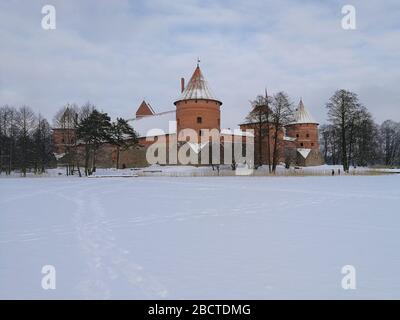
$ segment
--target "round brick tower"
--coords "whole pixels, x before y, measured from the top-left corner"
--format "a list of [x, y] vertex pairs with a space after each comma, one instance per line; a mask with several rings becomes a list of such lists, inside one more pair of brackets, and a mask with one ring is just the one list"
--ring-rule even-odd
[[285, 127], [287, 136], [295, 139], [293, 142], [297, 151], [296, 156], [296, 165], [311, 166], [320, 165], [324, 163], [322, 155], [319, 148], [319, 139], [318, 124], [306, 109], [301, 99], [298, 107], [294, 115], [294, 121]]
[[220, 106], [223, 104], [214, 95], [208, 85], [200, 69], [198, 64], [189, 82], [185, 88], [183, 79], [181, 80], [182, 92], [180, 98], [174, 102], [176, 109], [177, 133], [179, 138], [179, 132], [184, 129], [194, 129], [200, 138], [202, 129], [216, 129], [220, 130]]
[[286, 126], [286, 133], [288, 137], [296, 138], [295, 145], [296, 143], [296, 148], [305, 149], [315, 149], [319, 150], [319, 141], [318, 124], [311, 115], [306, 109], [301, 99], [299, 105], [295, 112], [294, 118], [294, 122]]

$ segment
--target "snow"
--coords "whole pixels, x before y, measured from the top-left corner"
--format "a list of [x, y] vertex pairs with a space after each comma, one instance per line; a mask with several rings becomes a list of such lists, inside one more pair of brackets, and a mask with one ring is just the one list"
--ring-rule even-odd
[[149, 137], [162, 135], [169, 134], [176, 134], [176, 111], [174, 110], [147, 116], [146, 116], [130, 120], [129, 122], [140, 137]]
[[[65, 298], [201, 299], [272, 298], [400, 298], [400, 219], [398, 208], [400, 197], [400, 176], [395, 174], [377, 176], [247, 177], [153, 177], [92, 179], [73, 177], [14, 178], [0, 179], [0, 298], [35, 298], [42, 299]], [[357, 290], [343, 290], [341, 286], [343, 265], [352, 265], [356, 268]], [[42, 290], [41, 285], [43, 265], [53, 265], [56, 269], [56, 290]]]

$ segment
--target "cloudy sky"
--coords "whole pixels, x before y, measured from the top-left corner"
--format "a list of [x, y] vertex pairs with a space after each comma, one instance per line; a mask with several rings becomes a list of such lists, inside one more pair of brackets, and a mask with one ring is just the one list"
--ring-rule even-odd
[[[195, 68], [197, 57], [201, 59], [201, 68], [215, 94], [222, 100], [222, 126], [232, 127], [241, 122], [249, 110], [249, 101], [268, 87], [269, 92], [286, 91], [296, 104], [301, 97], [319, 123], [326, 122], [325, 103], [336, 89], [344, 88], [357, 92], [378, 123], [388, 118], [400, 121], [400, 0], [349, 0], [345, 1], [289, 0], [229, 0], [221, 1], [187, 0], [150, 0], [146, 1], [110, 0], [0, 0], [0, 104], [27, 105], [51, 119], [59, 108], [68, 102], [82, 104], [88, 100], [113, 116], [132, 117], [142, 99], [149, 101], [157, 112], [174, 109], [173, 101], [179, 94], [179, 77], [189, 78]], [[341, 7], [351, 3], [356, 9], [356, 30], [344, 30], [341, 25]], [[56, 8], [56, 30], [42, 30], [42, 7], [48, 3]]]

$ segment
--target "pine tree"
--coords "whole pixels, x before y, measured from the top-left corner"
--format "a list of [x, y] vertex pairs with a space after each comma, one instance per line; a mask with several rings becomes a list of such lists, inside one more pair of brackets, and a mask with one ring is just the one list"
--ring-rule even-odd
[[[78, 138], [82, 140], [85, 144], [85, 175], [90, 175], [91, 173], [96, 171], [96, 153], [99, 148], [103, 143], [107, 142], [111, 142], [111, 137], [110, 132], [111, 126], [110, 117], [105, 113], [100, 112], [95, 109], [91, 113], [88, 117], [82, 120], [77, 127], [77, 134]], [[89, 161], [91, 155], [92, 161], [91, 168], [89, 168]]]
[[117, 118], [116, 122], [113, 122], [110, 128], [110, 140], [112, 145], [116, 146], [116, 169], [119, 169], [119, 165], [120, 151], [125, 150], [137, 143], [137, 134], [133, 128], [129, 124], [127, 120], [121, 118]]

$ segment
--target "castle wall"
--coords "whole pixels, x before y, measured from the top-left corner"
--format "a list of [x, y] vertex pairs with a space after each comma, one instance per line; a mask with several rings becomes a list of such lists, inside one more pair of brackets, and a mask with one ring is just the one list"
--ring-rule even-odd
[[[258, 162], [260, 150], [259, 145], [261, 136], [261, 159], [263, 164], [268, 164], [268, 152], [267, 148], [268, 142], [268, 137], [267, 133], [268, 127], [266, 124], [262, 124], [261, 129], [261, 135], [260, 133], [260, 128], [258, 124], [249, 123], [245, 124], [241, 124], [240, 127], [241, 130], [254, 130], [254, 158], [256, 165]], [[284, 161], [285, 157], [284, 146], [285, 146], [284, 135], [284, 131], [279, 131], [277, 140], [279, 145], [277, 146], [278, 152], [278, 163]], [[271, 125], [269, 130], [270, 160], [271, 164], [272, 162], [273, 153], [275, 142], [274, 136], [275, 134], [275, 130]]]
[[76, 141], [76, 131], [73, 129], [68, 129], [56, 128], [52, 130], [53, 132], [52, 136], [53, 142], [55, 148], [54, 152], [57, 153], [65, 153], [66, 149], [70, 146], [74, 145]]

